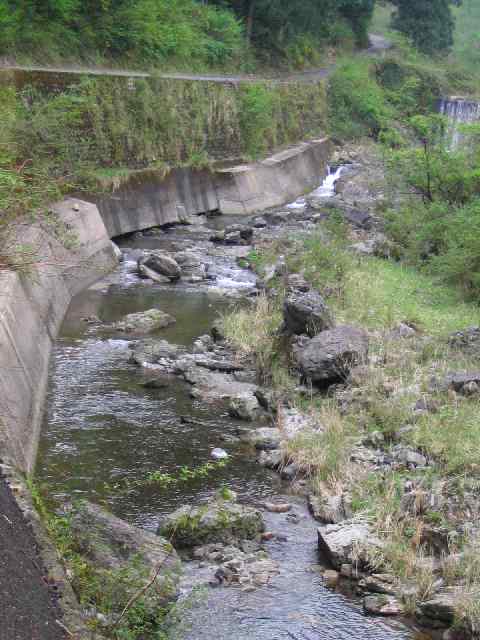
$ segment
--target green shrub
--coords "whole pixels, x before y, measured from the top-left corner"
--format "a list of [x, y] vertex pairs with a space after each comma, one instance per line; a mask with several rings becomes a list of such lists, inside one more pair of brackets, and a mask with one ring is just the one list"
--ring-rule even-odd
[[371, 73], [368, 62], [362, 60], [358, 61], [349, 61], [340, 65], [333, 74], [330, 79], [328, 91], [328, 106], [330, 127], [333, 134], [342, 139], [350, 139], [365, 136], [377, 137], [386, 123], [390, 113], [383, 91]]
[[273, 118], [275, 95], [268, 86], [261, 84], [244, 85], [240, 91], [240, 127], [245, 150], [248, 155], [255, 158], [266, 152], [273, 135]]

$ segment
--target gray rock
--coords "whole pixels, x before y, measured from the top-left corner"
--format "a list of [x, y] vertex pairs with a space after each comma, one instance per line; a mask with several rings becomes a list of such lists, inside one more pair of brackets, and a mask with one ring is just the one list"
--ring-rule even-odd
[[458, 393], [463, 393], [466, 395], [471, 395], [471, 385], [474, 384], [480, 387], [480, 370], [475, 372], [457, 373], [448, 374], [440, 386], [440, 390], [444, 390], [451, 389]]
[[181, 268], [174, 258], [166, 253], [158, 252], [141, 257], [138, 261], [138, 267], [141, 274], [142, 272], [142, 267], [146, 267], [147, 269], [167, 278], [171, 281], [176, 281], [180, 279], [181, 275]]
[[342, 494], [330, 496], [317, 496], [309, 493], [308, 500], [308, 506], [314, 518], [318, 521], [327, 524], [338, 524], [348, 519], [351, 515], [350, 509]]
[[239, 430], [240, 441], [253, 445], [257, 449], [261, 451], [268, 451], [278, 449], [283, 438], [281, 431], [277, 428], [263, 427], [265, 428], [253, 429], [245, 429]]
[[289, 214], [287, 213], [273, 211], [271, 212], [266, 212], [263, 216], [269, 225], [278, 226], [287, 223], [289, 218]]
[[404, 613], [404, 607], [398, 599], [390, 595], [381, 594], [371, 595], [364, 597], [363, 606], [365, 612], [371, 615], [384, 616], [398, 616]]
[[121, 320], [105, 327], [106, 330], [112, 330], [124, 333], [140, 335], [150, 333], [168, 327], [176, 322], [175, 318], [164, 312], [158, 309], [151, 309], [144, 312], [135, 313], [127, 315]]
[[459, 349], [474, 352], [480, 350], [480, 327], [476, 326], [474, 327], [470, 327], [464, 330], [453, 333], [449, 338], [449, 342], [451, 346]]
[[359, 521], [357, 522], [352, 520], [339, 524], [326, 525], [318, 529], [318, 540], [319, 550], [336, 569], [340, 570], [343, 564], [349, 564], [356, 565], [361, 569], [368, 565], [368, 548], [380, 549], [382, 545], [380, 541], [371, 531], [367, 523]]
[[198, 507], [186, 505], [178, 509], [164, 519], [159, 528], [159, 534], [170, 539], [176, 548], [185, 548], [217, 542], [225, 544], [247, 539], [254, 539], [265, 530], [262, 514], [259, 510], [232, 502], [223, 501], [218, 499]]
[[375, 574], [370, 576], [366, 576], [359, 581], [358, 586], [362, 589], [368, 592], [373, 593], [392, 595], [396, 594], [395, 585], [395, 577], [389, 574]]
[[411, 447], [403, 445], [397, 445], [393, 448], [392, 453], [393, 459], [398, 463], [404, 465], [408, 467], [425, 467], [427, 464], [427, 458], [417, 451]]
[[[280, 474], [282, 479], [292, 482], [297, 479], [301, 472], [298, 465], [294, 463], [291, 463], [281, 468]], [[295, 514], [290, 514], [293, 515]]]
[[311, 337], [333, 327], [333, 320], [329, 310], [323, 298], [316, 292], [313, 291], [305, 293], [291, 293], [286, 299], [284, 303], [283, 313], [284, 321], [284, 329], [286, 333], [299, 335], [306, 334]]
[[459, 602], [461, 595], [461, 589], [453, 587], [441, 591], [437, 593], [427, 601], [419, 604], [418, 607], [419, 613], [426, 618], [432, 620], [439, 620], [447, 624], [453, 624], [456, 617], [456, 608]]
[[406, 323], [401, 322], [393, 329], [389, 335], [389, 337], [393, 339], [404, 338], [414, 338], [417, 334], [416, 329]]
[[296, 350], [295, 355], [302, 373], [311, 382], [319, 384], [328, 384], [346, 379], [350, 371], [354, 366], [366, 362], [368, 355], [369, 340], [368, 335], [363, 329], [347, 325], [342, 325], [333, 329], [324, 331], [315, 337], [302, 348]]
[[207, 277], [207, 267], [202, 258], [202, 256], [192, 251], [182, 251], [174, 254], [174, 258], [181, 268], [182, 278], [187, 281], [194, 282], [205, 280]]
[[230, 415], [245, 421], [252, 421], [257, 418], [260, 410], [260, 406], [256, 397], [251, 393], [247, 393], [238, 395], [231, 399], [228, 409]]
[[170, 284], [171, 280], [167, 277], [160, 274], [143, 264], [138, 264], [138, 272], [141, 276], [149, 281], [155, 282], [159, 284]]
[[252, 222], [252, 226], [257, 229], [261, 229], [266, 227], [267, 225], [267, 221], [262, 217], [255, 217]]
[[311, 289], [311, 285], [305, 279], [303, 275], [299, 274], [292, 274], [287, 277], [286, 282], [286, 286], [289, 292], [293, 292], [308, 293]]
[[372, 219], [371, 215], [367, 212], [356, 209], [347, 208], [342, 211], [344, 218], [351, 224], [356, 227], [363, 229], [370, 229], [372, 225]]
[[[120, 519], [95, 504], [84, 502], [76, 509], [71, 520], [71, 534], [78, 549], [96, 572], [128, 569], [132, 576], [132, 589], [138, 591], [137, 580], [145, 585], [152, 573], [161, 567], [159, 574], [154, 587], [155, 596], [167, 600], [175, 595], [181, 564], [177, 555], [169, 541], [154, 534], [135, 527]], [[122, 609], [125, 602], [119, 603]]]
[[264, 450], [260, 452], [258, 459], [258, 463], [267, 468], [274, 470], [276, 470], [280, 468], [283, 462], [283, 456], [282, 452], [278, 449], [268, 451]]
[[156, 364], [161, 363], [165, 365], [169, 368], [173, 366], [173, 361], [185, 354], [186, 349], [180, 345], [171, 344], [165, 340], [148, 339], [137, 343], [133, 346], [129, 360], [132, 363], [141, 366], [148, 364]]

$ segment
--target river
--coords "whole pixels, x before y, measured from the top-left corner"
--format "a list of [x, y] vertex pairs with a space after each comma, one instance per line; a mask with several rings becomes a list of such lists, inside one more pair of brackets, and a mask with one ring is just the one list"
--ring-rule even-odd
[[[70, 306], [52, 358], [49, 391], [36, 472], [37, 480], [46, 484], [51, 497], [60, 502], [80, 497], [105, 504], [117, 515], [138, 526], [155, 532], [161, 516], [186, 503], [206, 501], [223, 484], [236, 491], [240, 501], [258, 506], [268, 498], [285, 495], [293, 505], [293, 515], [264, 513], [268, 529], [282, 534], [267, 544], [270, 555], [280, 564], [280, 574], [267, 585], [248, 593], [234, 587], [208, 588], [206, 597], [188, 614], [190, 629], [184, 633], [189, 640], [324, 640], [355, 638], [366, 640], [411, 640], [422, 637], [405, 623], [364, 616], [359, 601], [351, 594], [332, 591], [325, 586], [316, 549], [316, 522], [309, 516], [303, 497], [292, 495], [289, 486], [280, 481], [279, 476], [257, 464], [251, 452], [232, 437], [240, 423], [229, 417], [227, 412], [209, 407], [190, 397], [188, 385], [178, 381], [162, 390], [143, 387], [144, 374], [129, 361], [130, 341], [100, 332], [84, 318], [98, 317], [103, 322], [112, 322], [129, 313], [158, 307], [176, 317], [176, 324], [161, 332], [161, 337], [173, 343], [190, 346], [196, 337], [208, 333], [214, 320], [232, 302], [225, 293], [252, 290], [256, 281], [250, 272], [237, 266], [235, 248], [215, 250], [204, 227], [176, 227], [155, 235], [125, 238], [119, 241], [125, 257], [116, 272], [77, 296]], [[143, 249], [193, 247], [204, 250], [217, 281], [203, 284], [156, 285], [140, 280], [135, 271], [136, 259]], [[176, 474], [182, 466], [199, 467], [209, 460], [211, 449], [221, 446], [231, 454], [230, 464], [205, 478], [163, 489], [149, 487], [115, 491], [111, 486], [122, 479], [139, 480], [153, 470]], [[202, 569], [190, 562], [183, 584], [185, 594], [190, 583], [202, 581]], [[210, 223], [221, 227], [221, 218]]]

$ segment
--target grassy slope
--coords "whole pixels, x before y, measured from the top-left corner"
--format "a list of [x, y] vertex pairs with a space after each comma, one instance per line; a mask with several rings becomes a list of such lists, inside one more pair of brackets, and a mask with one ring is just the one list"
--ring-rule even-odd
[[[432, 375], [440, 379], [449, 371], [475, 368], [474, 360], [448, 344], [448, 337], [451, 333], [480, 323], [479, 306], [462, 302], [458, 291], [448, 286], [440, 286], [434, 278], [422, 275], [395, 262], [372, 258], [355, 257], [345, 250], [345, 239], [333, 240], [326, 245], [324, 233], [305, 240], [270, 245], [251, 256], [259, 273], [280, 254], [286, 255], [289, 272], [302, 272], [318, 290], [329, 295], [328, 302], [339, 322], [350, 322], [370, 329], [372, 362], [349, 382], [347, 394], [352, 399], [342, 406], [342, 396], [314, 396], [310, 401], [295, 395], [295, 380], [289, 379], [288, 361], [276, 334], [281, 322], [282, 295], [275, 300], [261, 298], [254, 310], [233, 313], [224, 320], [227, 336], [237, 348], [260, 354], [262, 371], [271, 370], [264, 378], [278, 388], [280, 395], [315, 416], [324, 432], [303, 432], [287, 444], [286, 460], [296, 462], [310, 475], [312, 490], [322, 495], [343, 492], [350, 496], [353, 511], [367, 517], [385, 542], [383, 554], [371, 561], [381, 562], [384, 570], [392, 572], [400, 583], [415, 581], [416, 591], [405, 597], [405, 607], [413, 613], [417, 602], [428, 598], [438, 577], [423, 560], [426, 553], [422, 541], [422, 531], [430, 526], [443, 526], [450, 530], [462, 523], [462, 498], [480, 485], [477, 455], [480, 445], [480, 433], [477, 426], [480, 407], [478, 396], [465, 399], [429, 389]], [[412, 445], [429, 456], [432, 466], [426, 470], [387, 469], [381, 474], [369, 472], [365, 467], [350, 460], [350, 454], [357, 443], [375, 432], [377, 445], [388, 453], [395, 444]], [[479, 622], [480, 614], [472, 596], [480, 583], [478, 552], [472, 555], [469, 540], [460, 540], [451, 546], [451, 553], [462, 548], [469, 562], [444, 566], [443, 577], [447, 584], [463, 583], [457, 609], [458, 619], [467, 624]], [[419, 500], [442, 487], [443, 494], [452, 497], [442, 509], [436, 503], [408, 516], [400, 506], [406, 479], [418, 485]], [[413, 339], [399, 339], [389, 333], [400, 322], [414, 323], [418, 333]], [[414, 418], [411, 410], [420, 397], [428, 398], [437, 407], [434, 412]], [[277, 292], [282, 290], [282, 279], [274, 283]]]

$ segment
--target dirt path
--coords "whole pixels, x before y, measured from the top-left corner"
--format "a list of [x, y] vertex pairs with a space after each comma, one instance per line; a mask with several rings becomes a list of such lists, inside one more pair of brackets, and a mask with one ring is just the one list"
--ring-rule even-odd
[[[135, 70], [116, 69], [97, 67], [87, 67], [71, 65], [50, 66], [32, 65], [17, 65], [6, 62], [0, 65], [2, 69], [39, 73], [67, 74], [99, 76], [137, 78], [143, 78], [158, 77], [168, 79], [218, 83], [223, 84], [237, 84], [247, 82], [269, 81], [278, 84], [288, 84], [301, 82], [310, 83], [318, 82], [328, 76], [335, 68], [334, 64], [324, 67], [303, 72], [283, 73], [276, 76], [263, 76], [240, 74], [203, 74], [150, 72]], [[370, 48], [363, 52], [369, 55], [375, 55], [383, 52], [391, 48], [391, 43], [382, 36], [370, 34]]]
[[65, 640], [65, 635], [56, 620], [61, 616], [54, 600], [54, 590], [48, 586], [32, 531], [28, 526], [4, 479], [0, 477], [0, 640]]

